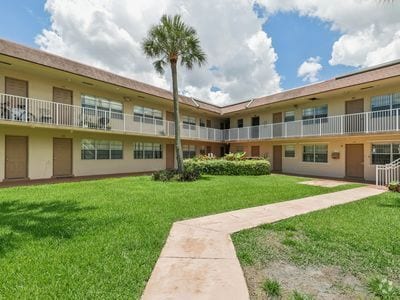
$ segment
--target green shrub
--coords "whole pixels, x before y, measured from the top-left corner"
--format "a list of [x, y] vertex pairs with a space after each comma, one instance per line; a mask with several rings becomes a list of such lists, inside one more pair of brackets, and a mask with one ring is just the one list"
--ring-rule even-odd
[[262, 287], [268, 296], [273, 297], [279, 297], [281, 294], [281, 287], [279, 282], [275, 280], [271, 279], [266, 279], [263, 284]]
[[246, 152], [236, 152], [238, 153], [233, 153], [225, 154], [224, 159], [227, 160], [232, 161], [245, 160], [246, 158]]
[[179, 181], [194, 181], [198, 180], [201, 176], [200, 170], [192, 166], [187, 166], [182, 174], [179, 174]]
[[312, 300], [315, 298], [311, 295], [310, 295], [298, 292], [299, 291], [293, 291], [293, 292], [290, 298], [292, 300]]
[[175, 176], [176, 174], [176, 170], [159, 170], [161, 171], [154, 172], [152, 175], [153, 180], [158, 181], [168, 181], [172, 180]]
[[270, 173], [270, 165], [269, 161], [265, 160], [233, 160], [233, 161], [222, 159], [207, 160], [203, 161], [189, 159], [184, 161], [185, 168], [189, 168], [198, 170], [201, 174], [216, 175], [266, 175]]
[[180, 174], [175, 170], [162, 170], [152, 173], [152, 177], [154, 181], [161, 181], [165, 182], [170, 181], [194, 181], [198, 180], [201, 176], [200, 170], [190, 166], [187, 168], [185, 168], [184, 173]]

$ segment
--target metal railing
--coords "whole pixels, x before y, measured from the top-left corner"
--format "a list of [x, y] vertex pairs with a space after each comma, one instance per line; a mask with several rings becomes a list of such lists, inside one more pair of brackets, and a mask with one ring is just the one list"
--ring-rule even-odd
[[257, 126], [227, 129], [224, 135], [226, 141], [234, 141], [262, 139], [263, 140], [285, 138], [310, 137], [317, 136], [343, 135], [362, 134], [396, 131], [400, 130], [399, 120], [400, 112], [399, 108], [391, 110], [387, 110], [332, 116], [321, 118], [280, 123], [269, 124]]
[[[51, 125], [102, 130], [106, 131], [123, 132], [156, 136], [173, 137], [175, 133], [174, 122], [155, 118], [149, 118], [107, 110], [97, 109], [53, 102], [4, 94], [0, 94], [0, 119], [19, 122]], [[180, 127], [182, 138], [222, 142], [254, 140], [264, 140], [305, 137], [362, 134], [399, 131], [400, 127], [399, 121], [400, 109], [388, 110], [333, 116], [322, 118], [296, 121], [222, 130], [181, 123]]]
[[399, 182], [400, 180], [400, 159], [398, 159], [388, 164], [382, 165], [377, 165], [376, 168], [376, 185], [379, 186], [387, 186], [392, 182]]
[[[156, 136], [173, 137], [175, 134], [175, 129], [174, 122], [161, 119], [143, 117], [100, 109], [96, 109], [53, 102], [4, 94], [0, 94], [0, 120], [60, 126], [118, 132], [126, 132]], [[223, 131], [218, 129], [202, 127], [195, 125], [188, 125], [182, 123], [180, 127], [182, 138], [197, 139], [211, 141], [223, 141]]]

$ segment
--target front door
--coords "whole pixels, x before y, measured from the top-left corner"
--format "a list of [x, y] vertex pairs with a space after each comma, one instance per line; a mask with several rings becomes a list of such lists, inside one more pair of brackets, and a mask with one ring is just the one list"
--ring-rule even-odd
[[5, 136], [5, 179], [24, 179], [28, 178], [28, 138], [24, 136]]
[[273, 121], [274, 125], [273, 126], [273, 137], [282, 137], [283, 130], [282, 117], [282, 112], [277, 112], [279, 113], [273, 113]]
[[[67, 125], [72, 126], [72, 117], [73, 113], [72, 108], [72, 100], [73, 95], [71, 90], [54, 87], [53, 90], [53, 102], [60, 103], [54, 107], [53, 112], [53, 124], [62, 125]], [[47, 117], [46, 115], [42, 117]]]
[[175, 150], [175, 145], [173, 144], [167, 144], [166, 147], [166, 169], [174, 169], [175, 161], [175, 154], [174, 156]]
[[364, 148], [363, 144], [347, 144], [346, 147], [346, 177], [360, 179], [364, 179]]
[[251, 157], [260, 157], [260, 146], [251, 146]]
[[273, 170], [276, 172], [281, 172], [282, 170], [282, 146], [280, 145], [274, 145], [273, 148]]
[[365, 118], [363, 114], [364, 110], [364, 100], [362, 99], [358, 99], [356, 100], [345, 101], [345, 105], [346, 114], [345, 119], [345, 129], [344, 127], [345, 132], [349, 133], [353, 133], [364, 132], [365, 126]]
[[254, 138], [259, 138], [259, 130], [260, 118], [257, 116], [252, 118], [252, 123], [250, 124], [254, 127], [251, 128], [251, 138], [256, 139]]
[[53, 177], [65, 177], [72, 176], [72, 139], [66, 138], [53, 138]]

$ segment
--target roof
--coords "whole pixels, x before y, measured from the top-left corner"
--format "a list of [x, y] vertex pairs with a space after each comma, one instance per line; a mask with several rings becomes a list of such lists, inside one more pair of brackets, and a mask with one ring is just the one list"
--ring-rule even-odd
[[[390, 78], [400, 76], [400, 60], [396, 60], [391, 62], [363, 69], [321, 82], [285, 91], [270, 95], [244, 101], [222, 107], [203, 101], [180, 95], [180, 102], [186, 105], [222, 115], [271, 104], [295, 99], [305, 97], [367, 83]], [[172, 101], [172, 93], [166, 90], [103, 70], [36, 49], [28, 47], [2, 39], [0, 39], [0, 54], [19, 59], [36, 64], [52, 68], [119, 86]]]
[[[0, 54], [19, 59], [32, 63], [56, 69], [62, 71], [112, 84], [147, 94], [152, 95], [168, 100], [173, 100], [172, 94], [170, 91], [131, 79], [97, 68], [68, 59], [41, 50], [35, 49], [2, 39], [0, 39]], [[195, 107], [219, 114], [221, 111], [220, 107], [203, 101], [197, 100], [194, 102], [192, 98], [180, 95], [180, 102], [190, 106]]]

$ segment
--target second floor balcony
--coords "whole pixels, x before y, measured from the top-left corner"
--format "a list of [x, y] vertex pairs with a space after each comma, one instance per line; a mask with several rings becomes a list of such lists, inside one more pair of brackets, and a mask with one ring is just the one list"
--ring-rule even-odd
[[[31, 124], [84, 129], [89, 129], [119, 133], [130, 133], [140, 135], [146, 135], [164, 137], [174, 137], [175, 133], [175, 123], [161, 119], [141, 117], [108, 110], [96, 109], [53, 102], [4, 94], [0, 94], [0, 120]], [[219, 142], [223, 142], [223, 131], [219, 129], [210, 128], [193, 125], [181, 124], [180, 127], [182, 138]]]
[[400, 116], [400, 109], [393, 109], [391, 110], [385, 110], [342, 115], [324, 117], [312, 119], [270, 124], [263, 125], [229, 129], [225, 131], [225, 141], [269, 140], [276, 139], [309, 137], [332, 136], [352, 135], [385, 133], [396, 132], [400, 130], [399, 118]]

